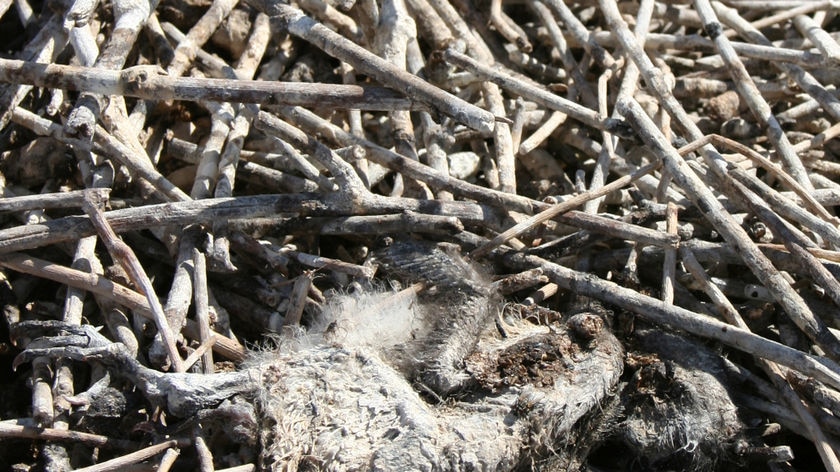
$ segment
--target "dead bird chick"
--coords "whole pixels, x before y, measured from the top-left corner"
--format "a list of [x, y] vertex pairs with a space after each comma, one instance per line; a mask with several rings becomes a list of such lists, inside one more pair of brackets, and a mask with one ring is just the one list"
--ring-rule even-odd
[[402, 241], [390, 245], [374, 254], [375, 260], [381, 264], [387, 273], [411, 283], [422, 282], [426, 289], [420, 293], [418, 302], [424, 307], [427, 330], [415, 340], [416, 361], [412, 372], [406, 372], [442, 398], [462, 387], [469, 378], [464, 371], [463, 364], [467, 356], [472, 353], [481, 334], [493, 325], [494, 313], [493, 308], [500, 306], [500, 300], [495, 295], [487, 279], [460, 255], [460, 249], [457, 245], [435, 244], [417, 241]]
[[[282, 339], [278, 350], [257, 354], [241, 371], [215, 374], [166, 374], [141, 367], [118, 343], [95, 347], [45, 347], [27, 351], [24, 361], [36, 356], [68, 355], [77, 360], [99, 362], [132, 381], [152, 403], [182, 415], [214, 409], [226, 397], [241, 396], [256, 406], [257, 427], [250, 430], [259, 435], [261, 467], [266, 470], [429, 470], [452, 471], [473, 470], [504, 471], [530, 468], [556, 453], [569, 439], [571, 429], [610, 394], [621, 372], [623, 353], [617, 338], [586, 316], [558, 322], [551, 328], [518, 319], [514, 335], [504, 339], [493, 328], [492, 295], [463, 262], [442, 249], [411, 245], [376, 254], [395, 271], [408, 267], [408, 278], [436, 288], [436, 292], [372, 293], [365, 291], [336, 298], [330, 303], [335, 309], [306, 333]], [[538, 345], [544, 348], [538, 359], [534, 376], [526, 375], [512, 382], [492, 384], [485, 379], [505, 374], [501, 368], [517, 370], [515, 364], [531, 362], [525, 354]], [[443, 402], [430, 403], [419, 382], [446, 396]]]

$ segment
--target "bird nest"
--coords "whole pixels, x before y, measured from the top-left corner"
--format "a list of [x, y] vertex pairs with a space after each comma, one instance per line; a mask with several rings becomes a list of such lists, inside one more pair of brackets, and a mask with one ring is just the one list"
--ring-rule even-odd
[[57, 1], [0, 0], [0, 209], [1, 361], [0, 467], [15, 470], [108, 470], [120, 466], [160, 470], [692, 470], [778, 468], [839, 470], [837, 439], [840, 410], [840, 287], [838, 149], [838, 19], [834, 3], [790, 0], [656, 1], [298, 0]]

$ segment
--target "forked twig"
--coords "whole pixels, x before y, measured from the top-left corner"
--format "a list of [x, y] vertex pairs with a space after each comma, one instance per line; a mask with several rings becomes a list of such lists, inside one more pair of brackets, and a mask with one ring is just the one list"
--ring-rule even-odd
[[150, 280], [133, 250], [117, 236], [105, 217], [103, 212], [103, 208], [107, 199], [107, 190], [87, 190], [83, 209], [90, 219], [100, 237], [111, 255], [126, 271], [131, 281], [147, 299], [148, 306], [153, 315], [156, 326], [164, 341], [166, 349], [175, 372], [185, 372], [184, 365], [176, 346], [175, 337], [167, 320]]

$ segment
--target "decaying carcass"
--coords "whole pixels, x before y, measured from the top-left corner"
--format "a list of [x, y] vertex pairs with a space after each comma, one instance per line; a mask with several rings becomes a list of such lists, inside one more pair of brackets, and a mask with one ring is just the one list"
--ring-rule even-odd
[[[602, 437], [614, 437], [637, 456], [656, 456], [656, 442], [635, 441], [630, 433], [656, 424], [634, 425], [632, 405], [609, 398], [616, 394], [625, 359], [622, 345], [607, 328], [603, 310], [581, 310], [563, 315], [537, 306], [506, 305], [490, 283], [449, 245], [406, 242], [391, 245], [374, 256], [390, 280], [402, 280], [405, 290], [367, 288], [335, 295], [306, 331], [281, 335], [276, 349], [256, 354], [239, 371], [212, 375], [163, 373], [146, 368], [120, 347], [95, 334], [32, 342], [19, 361], [55, 354], [105, 364], [116, 374], [132, 380], [152, 403], [179, 418], [194, 416], [244, 441], [260, 439], [260, 464], [266, 470], [484, 470], [577, 469], [586, 463], [589, 450]], [[665, 422], [645, 412], [640, 421]], [[737, 418], [725, 418], [725, 425], [738, 425]], [[624, 406], [623, 421], [614, 419]]]

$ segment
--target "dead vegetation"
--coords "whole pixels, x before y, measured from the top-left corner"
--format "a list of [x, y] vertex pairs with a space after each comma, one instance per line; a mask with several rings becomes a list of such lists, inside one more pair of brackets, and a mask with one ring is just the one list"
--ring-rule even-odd
[[0, 0], [1, 296], [4, 318], [0, 332], [0, 468], [17, 470], [410, 470], [840, 470], [840, 315], [838, 187], [838, 23], [835, 2], [771, 0], [684, 1], [438, 0], [275, 1], [269, 0], [54, 1]]

